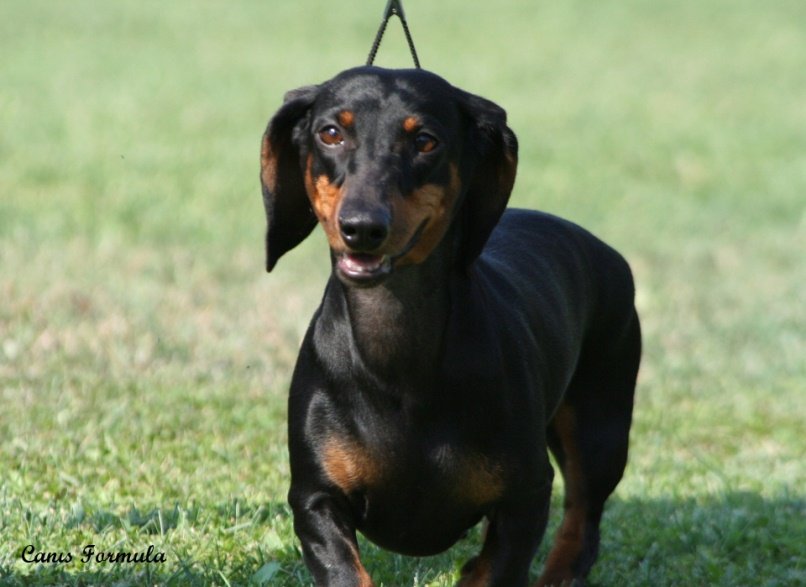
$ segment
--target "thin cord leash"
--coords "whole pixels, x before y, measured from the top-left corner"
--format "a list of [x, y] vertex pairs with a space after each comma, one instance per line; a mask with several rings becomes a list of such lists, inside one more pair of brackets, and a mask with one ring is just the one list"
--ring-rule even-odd
[[402, 6], [402, 0], [388, 0], [383, 19], [378, 31], [367, 61], [368, 66], [373, 64], [389, 20], [392, 15], [396, 15], [400, 19], [410, 50], [413, 61], [416, 68], [420, 70], [420, 64]]

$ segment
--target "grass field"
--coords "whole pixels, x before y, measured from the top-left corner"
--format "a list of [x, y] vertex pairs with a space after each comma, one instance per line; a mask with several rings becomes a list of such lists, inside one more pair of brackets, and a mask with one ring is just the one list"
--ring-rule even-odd
[[[365, 59], [385, 1], [209, 2], [4, 0], [0, 5], [0, 469], [0, 585], [308, 585], [285, 498], [289, 478], [285, 442], [285, 395], [299, 342], [329, 273], [325, 241], [318, 233], [265, 275], [262, 207], [257, 176], [260, 133], [286, 90], [325, 79]], [[634, 267], [645, 337], [630, 466], [606, 513], [600, 560], [591, 577], [592, 586], [806, 586], [806, 11], [803, 0], [603, 0], [477, 2], [407, 0], [407, 14], [424, 66], [506, 107], [522, 147], [514, 204], [547, 210], [578, 221], [623, 251]], [[461, 563], [479, 547], [477, 532], [443, 556], [422, 560], [398, 557], [361, 543], [366, 564], [379, 586], [451, 586]], [[88, 544], [105, 551], [164, 551], [165, 563], [83, 563], [80, 552]], [[378, 57], [379, 65], [408, 66], [408, 51], [394, 22]], [[73, 553], [69, 564], [24, 562], [28, 544], [40, 552]]]

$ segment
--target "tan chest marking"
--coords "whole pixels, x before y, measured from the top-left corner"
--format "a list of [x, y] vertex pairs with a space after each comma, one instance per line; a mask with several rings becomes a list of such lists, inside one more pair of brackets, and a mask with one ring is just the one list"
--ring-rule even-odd
[[335, 436], [328, 439], [324, 444], [320, 454], [320, 461], [327, 478], [346, 493], [377, 483], [381, 477], [382, 471], [381, 462], [364, 447], [352, 440]]
[[491, 503], [497, 500], [502, 496], [505, 486], [502, 468], [485, 457], [474, 455], [469, 455], [461, 458], [457, 470], [457, 497], [473, 504], [481, 505]]
[[435, 456], [439, 467], [445, 474], [450, 485], [450, 491], [455, 499], [464, 503], [479, 506], [495, 502], [503, 495], [506, 484], [504, 469], [501, 465], [487, 457], [477, 453], [457, 451], [453, 448], [448, 446], [443, 446], [436, 451]]

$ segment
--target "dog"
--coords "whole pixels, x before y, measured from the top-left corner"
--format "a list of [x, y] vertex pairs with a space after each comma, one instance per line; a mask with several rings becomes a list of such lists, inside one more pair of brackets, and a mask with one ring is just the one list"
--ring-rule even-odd
[[416, 557], [445, 551], [484, 518], [486, 525], [481, 552], [462, 567], [458, 587], [519, 587], [528, 585], [530, 566], [546, 528], [553, 474], [547, 449], [554, 454], [565, 482], [564, 517], [536, 586], [583, 584], [597, 556], [603, 507], [625, 471], [641, 340], [631, 270], [620, 254], [575, 224], [541, 212], [505, 208], [517, 174], [517, 142], [501, 106], [455, 87], [428, 71], [361, 67], [342, 72], [327, 82], [291, 91], [269, 123], [262, 142], [260, 175], [267, 222], [267, 271], [320, 224], [328, 240], [333, 272], [300, 349], [289, 393], [288, 430], [291, 477], [289, 500], [307, 568], [319, 587], [366, 587], [374, 585], [359, 556], [356, 530], [383, 548]]

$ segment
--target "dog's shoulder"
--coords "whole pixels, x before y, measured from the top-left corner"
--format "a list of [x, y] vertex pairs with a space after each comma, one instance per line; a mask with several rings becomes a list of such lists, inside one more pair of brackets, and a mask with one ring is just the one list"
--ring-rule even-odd
[[602, 240], [584, 228], [566, 219], [545, 212], [511, 208], [505, 212], [493, 233], [482, 256], [484, 263], [509, 275], [526, 275], [530, 281], [545, 281], [550, 278], [574, 282], [587, 276], [593, 279], [601, 278], [631, 281], [630, 269], [622, 255]]

